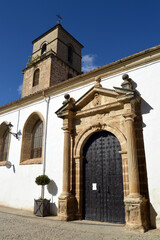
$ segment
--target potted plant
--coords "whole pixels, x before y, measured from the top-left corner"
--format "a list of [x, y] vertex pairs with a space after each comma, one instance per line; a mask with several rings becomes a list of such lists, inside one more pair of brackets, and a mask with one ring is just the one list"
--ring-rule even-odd
[[50, 182], [50, 180], [48, 176], [44, 174], [42, 175], [41, 175], [37, 177], [36, 177], [35, 181], [37, 185], [41, 185], [41, 196], [40, 198], [36, 200], [35, 198], [34, 203], [34, 213], [37, 217], [38, 216], [44, 217], [50, 215], [50, 200], [45, 199], [44, 196], [44, 186], [49, 184]]

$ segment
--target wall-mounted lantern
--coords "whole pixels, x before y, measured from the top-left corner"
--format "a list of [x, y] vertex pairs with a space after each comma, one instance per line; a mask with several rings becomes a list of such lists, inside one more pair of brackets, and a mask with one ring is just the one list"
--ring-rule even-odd
[[20, 140], [20, 138], [22, 134], [20, 130], [16, 133], [11, 132], [11, 130], [13, 126], [10, 121], [8, 125], [7, 123], [8, 131], [9, 133], [13, 135], [16, 139]]
[[12, 166], [13, 167], [13, 171], [15, 174], [15, 168], [14, 164], [13, 164], [9, 161], [7, 161], [5, 165], [9, 170]]

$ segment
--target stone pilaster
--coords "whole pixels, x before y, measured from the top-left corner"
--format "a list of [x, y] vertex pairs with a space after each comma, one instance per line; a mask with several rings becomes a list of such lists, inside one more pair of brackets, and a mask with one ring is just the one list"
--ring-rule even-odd
[[129, 192], [130, 190], [129, 196], [134, 197], [138, 197], [140, 196], [139, 179], [138, 165], [137, 156], [136, 143], [134, 127], [134, 114], [131, 113], [129, 114], [124, 115], [125, 119], [126, 132], [127, 138], [127, 144], [128, 162], [129, 180]]
[[82, 219], [82, 157], [80, 156], [78, 156], [74, 158], [75, 160], [75, 180], [76, 194], [75, 196], [77, 200], [77, 215], [76, 213], [77, 219]]
[[148, 229], [148, 224], [146, 220], [146, 206], [147, 200], [140, 195], [140, 186], [139, 179], [138, 162], [137, 157], [136, 142], [134, 126], [134, 120], [135, 114], [133, 113], [124, 114], [126, 131], [127, 141], [128, 165], [129, 183], [129, 194], [125, 199], [126, 223], [126, 227], [136, 229], [138, 229], [144, 232]]
[[59, 196], [58, 211], [58, 215], [61, 221], [62, 220], [73, 220], [75, 217], [75, 197], [71, 194], [70, 189], [70, 155], [71, 149], [70, 151], [71, 138], [70, 134], [71, 128], [70, 129], [71, 122], [72, 122], [70, 118], [66, 119], [65, 118], [63, 124], [64, 136], [64, 144], [63, 163], [63, 186], [61, 195]]

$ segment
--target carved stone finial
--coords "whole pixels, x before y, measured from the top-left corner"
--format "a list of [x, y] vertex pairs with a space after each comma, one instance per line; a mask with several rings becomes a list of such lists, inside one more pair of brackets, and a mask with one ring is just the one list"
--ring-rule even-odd
[[129, 75], [127, 74], [123, 74], [122, 79], [124, 80], [128, 80], [129, 79]]
[[128, 77], [130, 76], [127, 74], [123, 74], [122, 79], [125, 81], [121, 84], [122, 88], [126, 89], [133, 90], [133, 88], [132, 79]]
[[64, 96], [65, 100], [63, 101], [63, 105], [65, 105], [67, 103], [74, 104], [75, 103], [75, 99], [71, 97], [70, 96], [70, 95], [66, 93]]
[[70, 97], [70, 95], [66, 93], [64, 96], [64, 97], [67, 101]]
[[101, 83], [100, 85], [101, 79], [100, 77], [95, 77], [95, 79], [96, 83], [95, 83], [94, 87], [102, 87]]
[[64, 96], [65, 100], [64, 102], [63, 100], [63, 105], [67, 103], [69, 101], [70, 97], [70, 95], [66, 93]]

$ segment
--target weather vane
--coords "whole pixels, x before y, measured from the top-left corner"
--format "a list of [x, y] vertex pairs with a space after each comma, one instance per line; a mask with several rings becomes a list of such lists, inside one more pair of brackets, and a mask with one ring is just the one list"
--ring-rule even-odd
[[62, 22], [62, 18], [59, 14], [55, 15], [59, 18], [58, 19], [57, 23], [60, 24]]

